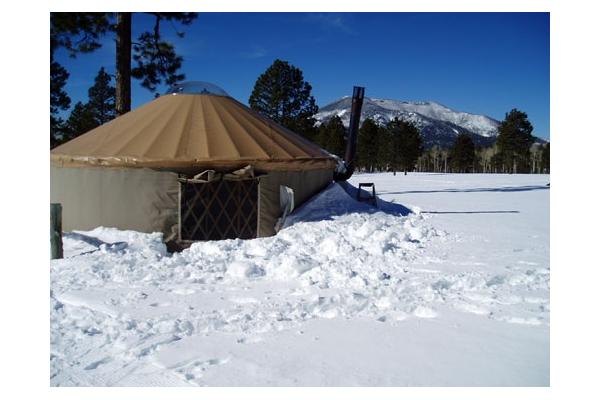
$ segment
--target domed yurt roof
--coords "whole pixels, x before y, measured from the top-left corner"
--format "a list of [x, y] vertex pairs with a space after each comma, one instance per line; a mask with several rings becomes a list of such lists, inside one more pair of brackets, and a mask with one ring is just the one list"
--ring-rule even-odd
[[242, 167], [249, 164], [261, 170], [292, 170], [334, 168], [335, 162], [331, 155], [312, 142], [266, 118], [237, 101], [216, 85], [204, 82], [189, 82], [173, 86], [166, 94], [51, 150], [51, 160], [54, 165], [71, 166], [146, 167], [165, 169], [191, 168], [196, 169], [225, 169]]

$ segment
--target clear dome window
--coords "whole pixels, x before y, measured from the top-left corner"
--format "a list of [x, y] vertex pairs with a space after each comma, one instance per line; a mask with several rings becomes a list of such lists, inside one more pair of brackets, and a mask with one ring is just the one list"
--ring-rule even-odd
[[173, 94], [175, 95], [180, 94], [202, 94], [224, 96], [229, 97], [228, 93], [221, 88], [216, 85], [207, 82], [195, 81], [191, 81], [173, 85], [167, 92], [166, 95]]

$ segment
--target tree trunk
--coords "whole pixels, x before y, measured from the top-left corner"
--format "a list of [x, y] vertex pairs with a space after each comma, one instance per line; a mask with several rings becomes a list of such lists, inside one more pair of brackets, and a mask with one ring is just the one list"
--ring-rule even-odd
[[131, 107], [131, 33], [132, 13], [117, 13], [116, 42], [116, 95], [115, 102], [117, 115], [121, 115], [130, 111]]

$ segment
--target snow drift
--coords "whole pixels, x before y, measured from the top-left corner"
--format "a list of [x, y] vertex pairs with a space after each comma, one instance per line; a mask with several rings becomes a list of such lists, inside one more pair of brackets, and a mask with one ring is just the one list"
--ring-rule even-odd
[[[380, 370], [366, 368], [378, 379], [364, 381], [361, 374], [350, 373], [352, 365], [345, 365], [334, 380], [308, 371], [290, 376], [273, 366], [300, 358], [315, 343], [310, 340], [297, 349], [293, 343], [312, 329], [323, 338], [329, 332], [343, 339], [347, 334], [330, 329], [368, 332], [366, 321], [390, 326], [379, 333], [390, 340], [392, 331], [411, 321], [432, 321], [450, 318], [449, 327], [473, 318], [500, 323], [504, 333], [511, 326], [547, 328], [549, 319], [549, 269], [539, 265], [503, 270], [479, 268], [443, 269], [443, 250], [463, 239], [432, 224], [432, 215], [379, 199], [380, 209], [356, 201], [339, 184], [333, 184], [287, 218], [285, 227], [276, 236], [249, 240], [230, 240], [196, 243], [180, 253], [168, 254], [159, 234], [148, 234], [105, 228], [64, 234], [65, 259], [51, 261], [51, 381], [53, 385], [250, 385], [357, 384], [436, 384], [424, 375], [403, 378]], [[525, 378], [518, 368], [496, 378], [477, 372], [467, 372], [476, 364], [467, 363], [455, 380], [440, 370], [438, 384], [522, 384], [544, 382], [544, 378]], [[376, 341], [361, 357], [369, 365], [379, 365], [366, 354], [378, 354]], [[273, 350], [268, 361], [260, 362], [263, 352]], [[279, 346], [292, 346], [288, 352], [275, 351]], [[435, 335], [425, 333], [423, 337], [434, 342]], [[464, 351], [448, 350], [458, 358]], [[456, 333], [457, 343], [466, 343]], [[349, 323], [344, 329], [337, 320]], [[325, 326], [320, 321], [333, 321]]]

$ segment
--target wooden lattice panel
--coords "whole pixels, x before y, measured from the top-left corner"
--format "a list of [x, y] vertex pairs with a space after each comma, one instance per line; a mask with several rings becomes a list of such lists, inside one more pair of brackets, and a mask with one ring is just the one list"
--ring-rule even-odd
[[257, 237], [258, 209], [258, 179], [237, 181], [223, 180], [205, 183], [181, 183], [181, 223], [180, 240], [217, 240], [238, 238], [248, 239]]

